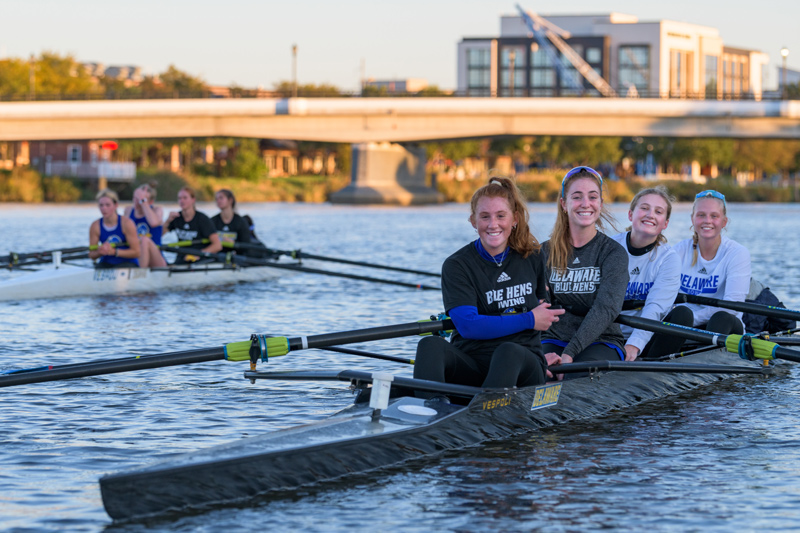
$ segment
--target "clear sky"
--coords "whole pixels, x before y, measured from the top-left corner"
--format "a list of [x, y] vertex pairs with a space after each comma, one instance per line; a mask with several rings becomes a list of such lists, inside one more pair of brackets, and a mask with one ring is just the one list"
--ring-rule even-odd
[[[0, 57], [28, 57], [46, 50], [73, 55], [82, 62], [96, 61], [109, 65], [139, 65], [149, 74], [161, 72], [171, 64], [212, 84], [273, 87], [276, 82], [292, 79], [292, 44], [298, 45], [298, 83], [331, 83], [345, 90], [357, 90], [362, 71], [371, 78], [422, 78], [445, 89], [456, 86], [456, 46], [462, 37], [490, 37], [499, 35], [499, 15], [516, 13], [515, 0], [187, 0], [138, 0], [134, 2], [115, 2], [111, 0], [0, 0]], [[777, 86], [781, 47], [789, 48], [788, 66], [800, 71], [800, 0], [673, 0], [669, 1], [517, 0], [525, 8], [543, 15], [621, 12], [637, 16], [640, 21], [667, 19], [719, 28], [724, 44], [766, 52], [770, 57], [764, 87]]]

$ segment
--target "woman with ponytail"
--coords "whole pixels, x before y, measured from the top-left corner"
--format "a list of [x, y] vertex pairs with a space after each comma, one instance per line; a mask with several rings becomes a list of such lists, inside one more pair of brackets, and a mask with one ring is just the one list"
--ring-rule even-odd
[[546, 366], [561, 362], [557, 355], [544, 357], [539, 333], [548, 329], [564, 311], [550, 309], [550, 304], [546, 303], [545, 272], [539, 244], [531, 233], [525, 200], [512, 180], [505, 177], [495, 177], [473, 194], [469, 220], [479, 237], [447, 258], [442, 268], [442, 292], [444, 308], [452, 319], [457, 330], [449, 343], [440, 337], [426, 337], [419, 343], [415, 360], [414, 378], [492, 388], [521, 387], [542, 384], [550, 374]]
[[603, 201], [603, 181], [601, 175], [589, 166], [572, 168], [563, 178], [556, 222], [549, 241], [543, 244], [551, 302], [554, 307], [562, 307], [567, 311], [543, 336], [542, 342], [552, 355], [560, 355], [563, 363], [603, 360], [625, 360], [624, 339], [619, 327], [614, 321], [621, 310], [629, 278], [627, 267], [627, 254], [620, 244], [600, 231], [604, 229], [604, 222], [614, 225]]
[[[742, 245], [721, 235], [728, 222], [725, 196], [714, 190], [706, 190], [696, 195], [691, 216], [693, 237], [676, 244], [675, 250], [681, 260], [681, 277], [680, 292], [731, 301], [744, 301], [750, 288], [751, 264], [749, 251]], [[740, 334], [744, 332], [741, 312], [694, 304], [675, 307], [688, 309], [692, 313], [693, 325], [721, 334]]]

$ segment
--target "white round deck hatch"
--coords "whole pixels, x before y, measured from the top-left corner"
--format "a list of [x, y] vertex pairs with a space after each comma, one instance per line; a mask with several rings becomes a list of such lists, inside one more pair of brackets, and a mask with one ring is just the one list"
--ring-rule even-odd
[[408, 414], [423, 416], [432, 416], [437, 414], [437, 410], [423, 406], [415, 405], [402, 405], [398, 406], [398, 410]]

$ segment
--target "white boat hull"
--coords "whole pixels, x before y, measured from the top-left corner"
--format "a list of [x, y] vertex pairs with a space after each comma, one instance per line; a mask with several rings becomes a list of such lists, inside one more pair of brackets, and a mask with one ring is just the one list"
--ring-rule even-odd
[[25, 300], [33, 299], [162, 291], [174, 289], [189, 289], [241, 282], [264, 281], [285, 275], [288, 271], [266, 266], [232, 268], [214, 265], [202, 265], [190, 269], [158, 268], [136, 268], [102, 269], [85, 268], [68, 265], [63, 265], [58, 268], [42, 270], [0, 282], [0, 301]]

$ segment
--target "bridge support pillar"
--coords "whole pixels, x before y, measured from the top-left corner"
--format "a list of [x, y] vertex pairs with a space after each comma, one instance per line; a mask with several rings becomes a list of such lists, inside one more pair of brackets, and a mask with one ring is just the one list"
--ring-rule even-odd
[[370, 143], [352, 144], [351, 183], [346, 187], [330, 196], [331, 203], [348, 204], [373, 204], [412, 205], [441, 203], [445, 200], [442, 195], [425, 183], [425, 167], [426, 157], [424, 148], [408, 147], [393, 143]]

